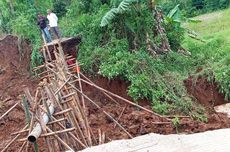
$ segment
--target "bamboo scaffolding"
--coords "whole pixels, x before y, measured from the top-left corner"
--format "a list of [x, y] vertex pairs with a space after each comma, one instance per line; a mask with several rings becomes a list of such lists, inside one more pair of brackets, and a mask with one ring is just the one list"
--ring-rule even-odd
[[[129, 138], [133, 138], [133, 136], [119, 123], [109, 114], [105, 111], [96, 103], [91, 99], [83, 93], [82, 94], [83, 96], [93, 104], [100, 110], [109, 118], [121, 128], [129, 137]], [[81, 93], [81, 91], [75, 87], [71, 84], [70, 84], [73, 88], [74, 89], [80, 93]]]
[[[88, 147], [80, 141], [73, 133], [67, 132], [71, 137], [75, 140], [84, 148]], [[56, 123], [63, 129], [65, 129], [65, 127], [59, 122]], [[55, 121], [55, 117], [52, 116], [52, 117]]]
[[[80, 129], [83, 128], [85, 129], [85, 127], [83, 123], [83, 119], [81, 113], [80, 114], [80, 109], [81, 109], [78, 104], [79, 103], [79, 99], [78, 98], [76, 99], [75, 100], [74, 96], [70, 97], [72, 98], [72, 101], [70, 103], [66, 103], [67, 106], [70, 107], [76, 107], [72, 109], [74, 109], [74, 110], [72, 114], [72, 117], [75, 124], [76, 125], [79, 132], [85, 144], [88, 146], [88, 142], [85, 139], [85, 130]], [[70, 92], [68, 90], [64, 90], [69, 94]], [[74, 117], [75, 115], [76, 117], [76, 118]], [[74, 93], [76, 94], [75, 91]]]
[[[74, 150], [67, 144], [59, 137], [57, 136], [59, 135], [54, 134], [54, 137], [65, 147], [72, 152], [74, 152]], [[48, 127], [46, 127], [49, 132], [52, 133], [54, 132]]]

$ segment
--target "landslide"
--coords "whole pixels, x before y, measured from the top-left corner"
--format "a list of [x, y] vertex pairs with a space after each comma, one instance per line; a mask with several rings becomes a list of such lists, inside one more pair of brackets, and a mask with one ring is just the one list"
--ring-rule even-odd
[[[31, 48], [29, 44], [25, 41], [21, 42], [16, 36], [8, 35], [0, 40], [0, 116], [4, 113], [17, 102], [21, 99], [19, 95], [23, 93], [23, 87], [28, 87], [31, 91], [35, 89], [38, 83], [37, 79], [32, 78], [29, 71], [30, 67], [30, 62]], [[24, 113], [22, 108], [18, 106], [17, 108], [16, 108], [0, 121], [0, 149], [2, 149], [11, 138], [10, 134], [18, 130], [23, 127], [25, 118]], [[14, 145], [14, 149], [18, 149], [18, 145]]]
[[[166, 134], [177, 133], [174, 125], [166, 123], [162, 123], [164, 120], [158, 117], [126, 104], [124, 102], [117, 100], [119, 104], [113, 102], [107, 98], [98, 90], [88, 85], [83, 84], [83, 92], [93, 99], [103, 109], [99, 110], [87, 102], [89, 122], [93, 132], [97, 133], [99, 129], [106, 134], [106, 141], [129, 138], [126, 134], [101, 112], [103, 110], [111, 114], [115, 118], [121, 118], [117, 121], [122, 125], [134, 136], [142, 135], [153, 132], [155, 133]], [[30, 91], [34, 91], [38, 83], [38, 81], [30, 76], [29, 68], [30, 62], [31, 48], [26, 42], [22, 42], [21, 49], [18, 45], [18, 38], [13, 36], [8, 36], [1, 40], [0, 41], [0, 65], [1, 69], [0, 80], [0, 116], [13, 105], [16, 101], [21, 100], [19, 96], [23, 91], [23, 86], [29, 87]], [[181, 133], [192, 133], [223, 128], [230, 128], [230, 121], [225, 114], [218, 114], [212, 111], [207, 110], [208, 123], [206, 123], [194, 120], [186, 117], [181, 119], [177, 130]], [[18, 107], [11, 112], [7, 117], [0, 121], [0, 151], [11, 138], [10, 134], [17, 131], [24, 126], [24, 113], [22, 108]], [[126, 98], [131, 99], [126, 93], [128, 85], [125, 82], [118, 79], [112, 80], [98, 76], [97, 77], [90, 77], [96, 84], [110, 91]], [[146, 108], [152, 109], [149, 101], [144, 101], [139, 103]], [[9, 149], [14, 151], [20, 147], [20, 145], [16, 144]], [[187, 83], [189, 92], [189, 88], [194, 85], [189, 81]], [[199, 94], [204, 93], [207, 89], [203, 89]], [[201, 86], [198, 80], [197, 86]], [[208, 88], [207, 83], [203, 81], [205, 85]]]
[[35, 88], [38, 81], [32, 78], [31, 78], [29, 70], [30, 66], [30, 61], [31, 49], [30, 45], [26, 42], [20, 42], [20, 40], [16, 37], [11, 35], [7, 35], [6, 37], [0, 40], [0, 99], [2, 100], [8, 97], [15, 99], [22, 93], [23, 86], [25, 86], [31, 88]]

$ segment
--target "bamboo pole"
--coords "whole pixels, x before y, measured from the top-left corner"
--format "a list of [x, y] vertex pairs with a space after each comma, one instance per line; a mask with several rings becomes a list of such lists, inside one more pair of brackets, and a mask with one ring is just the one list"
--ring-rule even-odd
[[66, 118], [60, 118], [62, 119], [57, 119], [59, 120], [49, 122], [48, 125], [54, 124], [58, 122], [61, 122], [66, 120]]
[[[100, 110], [109, 118], [119, 126], [129, 137], [129, 138], [133, 138], [133, 136], [119, 123], [109, 114], [101, 108], [98, 104], [93, 101], [87, 96], [83, 93], [82, 94], [83, 96], [92, 103]], [[80, 93], [81, 93], [80, 90], [79, 90], [71, 84], [68, 85], [71, 85], [73, 88], [74, 89]]]
[[54, 131], [51, 133], [46, 133], [41, 135], [41, 137], [45, 137], [54, 135], [64, 133], [70, 132], [75, 130], [75, 128], [71, 128], [67, 129], [58, 131]]
[[[80, 141], [73, 133], [67, 132], [67, 134], [68, 134], [76, 141], [84, 148], [88, 147]], [[65, 129], [65, 127], [59, 122], [56, 123], [63, 129]], [[51, 116], [54, 121], [57, 120], [54, 116]], [[44, 111], [46, 110], [41, 107], [40, 108]]]
[[15, 108], [19, 103], [18, 101], [15, 105], [14, 105], [7, 111], [0, 117], [0, 121], [2, 119]]
[[74, 109], [70, 108], [56, 113], [54, 114], [52, 115], [56, 116], [64, 114], [69, 112], [73, 110]]
[[[72, 101], [70, 103], [66, 103], [67, 106], [70, 107], [74, 107], [73, 110], [74, 110], [71, 114], [72, 119], [76, 126], [86, 146], [87, 145], [88, 147], [88, 143], [85, 139], [85, 135], [82, 130], [81, 128], [85, 129], [85, 127], [83, 123], [82, 124], [83, 120], [82, 116], [80, 112], [81, 107], [80, 109], [78, 102], [79, 104], [79, 100], [78, 98], [76, 102], [74, 96], [70, 97], [72, 98]], [[70, 94], [70, 92], [69, 91], [65, 89], [65, 91], [68, 93], [66, 94]], [[77, 116], [77, 120], [76, 118]]]
[[[64, 146], [72, 152], [74, 152], [74, 150], [70, 147], [68, 146], [70, 145], [66, 144], [61, 138], [59, 138], [55, 133], [54, 136], [61, 144], [62, 142], [63, 147]], [[47, 130], [51, 133], [53, 133], [53, 132], [50, 128], [46, 126]]]
[[82, 94], [83, 94], [82, 84], [81, 83], [80, 68], [78, 62], [76, 62], [77, 70], [78, 80], [81, 93], [81, 97], [83, 108], [83, 116], [85, 119], [84, 118], [85, 122], [87, 131], [87, 136], [91, 146], [92, 146], [92, 140], [91, 136], [90, 127], [89, 125], [87, 116], [85, 115], [86, 113], [86, 109], [84, 97]]
[[165, 119], [169, 121], [171, 121], [171, 120], [167, 118], [152, 111], [137, 104], [126, 99], [115, 94], [100, 87], [87, 81], [82, 79], [82, 81], [89, 85], [90, 85], [96, 88], [109, 94], [113, 96], [126, 102], [127, 103], [137, 107], [141, 109], [157, 116]]
[[[122, 111], [117, 120], [118, 121], [119, 121], [124, 112], [127, 107], [128, 106], [125, 106]], [[114, 130], [116, 128], [116, 124], [114, 124]]]
[[63, 88], [71, 78], [70, 76], [62, 85], [55, 93], [55, 95], [62, 90], [60, 89], [64, 89]]
[[18, 151], [18, 152], [22, 152], [24, 148], [27, 143], [27, 141], [24, 141], [24, 142], [21, 147]]
[[[103, 91], [102, 92], [102, 93], [114, 102], [119, 105], [119, 103], [113, 98], [109, 95]], [[85, 79], [91, 83], [95, 85], [97, 84], [94, 83], [89, 79], [81, 73], [79, 74], [82, 75], [84, 78]]]
[[[5, 147], [1, 152], [5, 152], [9, 147], [9, 145], [10, 147], [12, 143], [18, 139], [18, 137], [22, 134], [19, 134], [13, 138]], [[25, 130], [28, 126], [28, 123], [27, 125], [21, 130]]]
[[29, 132], [29, 129], [25, 129], [27, 130], [24, 130], [12, 133], [11, 135], [15, 135], [20, 134], [27, 132]]
[[26, 97], [32, 104], [33, 99], [32, 95], [31, 95], [28, 87], [27, 87], [23, 89]]
[[22, 97], [22, 102], [24, 109], [26, 117], [27, 124], [29, 125], [30, 123], [30, 118], [31, 120], [29, 110], [29, 106], [24, 95]]

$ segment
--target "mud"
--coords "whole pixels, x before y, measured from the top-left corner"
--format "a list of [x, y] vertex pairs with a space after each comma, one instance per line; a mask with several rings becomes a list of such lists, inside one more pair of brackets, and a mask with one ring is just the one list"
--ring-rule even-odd
[[[160, 122], [166, 122], [163, 118], [158, 117], [134, 107], [126, 104], [118, 99], [119, 105], [113, 102], [107, 98], [99, 91], [88, 85], [83, 85], [83, 89], [86, 94], [97, 102], [97, 104], [101, 106], [103, 110], [107, 112], [112, 115], [116, 119], [120, 117], [119, 122], [131, 135], [135, 137], [153, 132], [161, 134], [168, 134], [177, 133], [175, 127], [171, 124], [165, 124]], [[190, 118], [184, 118], [180, 119], [180, 124], [178, 127], [178, 133], [192, 133], [203, 132], [209, 130], [213, 130], [223, 128], [230, 128], [230, 121], [225, 114], [217, 114], [212, 110], [208, 109], [207, 113], [208, 121], [207, 123], [196, 121]], [[89, 110], [88, 117], [89, 117], [90, 125], [95, 133], [100, 129], [106, 133], [107, 141], [121, 139], [127, 139], [128, 137], [118, 126], [114, 127], [115, 123], [108, 118], [99, 110], [95, 107], [88, 103]], [[102, 77], [98, 77], [93, 79], [97, 84], [103, 88], [106, 88], [110, 91], [114, 93], [121, 93], [118, 95], [129, 98], [126, 93], [126, 91], [128, 84], [123, 81], [117, 80], [109, 80]], [[151, 109], [147, 101], [144, 101], [144, 103], [141, 103], [143, 101], [138, 101], [146, 108]]]
[[[10, 107], [20, 100], [20, 96], [23, 92], [23, 88], [27, 86], [30, 90], [34, 90], [36, 88], [38, 81], [30, 76], [30, 64], [31, 48], [28, 43], [24, 42], [19, 44], [18, 38], [10, 35], [7, 35], [4, 39], [0, 40], [0, 115], [4, 114]], [[23, 110], [21, 107], [17, 107], [2, 120], [0, 122], [0, 149], [2, 149], [5, 145], [11, 138], [10, 134], [16, 131], [19, 131], [19, 129], [24, 127], [25, 123], [24, 118], [25, 118]], [[14, 150], [18, 148], [17, 144], [12, 147]], [[8, 151], [13, 151], [12, 149]]]
[[21, 43], [23, 44], [18, 44], [19, 42], [17, 37], [11, 36], [9, 35], [4, 39], [0, 41], [0, 89], [0, 99], [4, 100], [2, 99], [9, 97], [16, 99], [18, 95], [22, 93], [22, 88], [25, 86], [31, 88], [35, 88], [37, 83], [36, 84], [37, 81], [30, 76], [29, 67], [30, 69], [30, 64], [31, 48], [28, 43], [24, 42]]
[[208, 82], [206, 78], [199, 77], [197, 80], [195, 80], [191, 77], [184, 81], [189, 94], [193, 96], [198, 102], [207, 107], [211, 107], [227, 103], [229, 103], [230, 101], [225, 100], [223, 94], [219, 93], [218, 85], [216, 83], [212, 83]]
[[[168, 134], [177, 133], [175, 127], [171, 124], [160, 122], [165, 122], [165, 120], [134, 107], [126, 104], [120, 100], [116, 100], [118, 103], [113, 102], [100, 91], [88, 85], [83, 84], [83, 91], [103, 109], [98, 109], [87, 101], [86, 100], [89, 122], [93, 133], [97, 135], [99, 129], [106, 134], [106, 142], [118, 139], [126, 139], [128, 138], [127, 134], [123, 131], [112, 121], [103, 114], [102, 110], [106, 111], [116, 119], [133, 137], [150, 133], [152, 132], [162, 134]], [[30, 76], [29, 68], [31, 49], [29, 45], [25, 42], [22, 43], [22, 47], [24, 51], [23, 56], [19, 51], [17, 45], [18, 40], [15, 37], [9, 36], [0, 41], [0, 65], [3, 72], [0, 75], [0, 116], [20, 99], [19, 95], [23, 92], [23, 86], [26, 86], [35, 91], [38, 81]], [[218, 114], [213, 111], [212, 108], [208, 108], [206, 113], [209, 121], [205, 123], [193, 120], [190, 118], [184, 118], [180, 119], [180, 124], [178, 127], [178, 133], [194, 133], [223, 128], [230, 128], [230, 121], [225, 114]], [[200, 79], [194, 84], [190, 78], [184, 82], [188, 89], [188, 92], [202, 104], [209, 107], [227, 102], [223, 100], [223, 96], [218, 93], [216, 85], [212, 86], [204, 79]], [[25, 126], [24, 117], [24, 113], [22, 107], [17, 107], [6, 117], [0, 121], [0, 150], [12, 139], [10, 134], [17, 131]], [[131, 99], [127, 94], [127, 90], [129, 83], [118, 79], [110, 80], [99, 76], [97, 77], [90, 77], [91, 80], [100, 86], [127, 99]], [[150, 102], [144, 100], [138, 102], [146, 108], [151, 109]], [[12, 145], [9, 151], [14, 151], [19, 148], [22, 143]], [[3, 102], [7, 97], [10, 100]], [[41, 149], [41, 151], [48, 151], [45, 149]], [[96, 140], [99, 136], [94, 136]], [[45, 142], [41, 140], [38, 143]], [[215, 99], [214, 103], [211, 102]]]

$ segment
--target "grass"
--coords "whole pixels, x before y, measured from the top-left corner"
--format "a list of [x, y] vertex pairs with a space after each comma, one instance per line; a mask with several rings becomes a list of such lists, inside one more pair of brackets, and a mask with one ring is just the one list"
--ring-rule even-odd
[[230, 21], [230, 9], [227, 9], [227, 10], [215, 12], [208, 14], [203, 15], [193, 18], [196, 19], [201, 20], [202, 22], [194, 24], [189, 24], [189, 26], [188, 27], [193, 30], [202, 35], [206, 39], [210, 38], [209, 37], [209, 36], [213, 36], [225, 33], [225, 36], [227, 36], [229, 41], [230, 39], [230, 25], [229, 27]]
[[198, 67], [203, 67], [205, 73], [208, 77], [212, 77], [215, 79], [209, 79], [216, 82], [219, 84], [220, 92], [224, 94], [226, 99], [230, 99], [230, 42], [230, 9], [220, 11], [195, 17], [195, 19], [199, 19], [202, 21], [199, 23], [186, 24], [185, 26], [199, 34], [206, 42], [204, 43], [197, 41], [187, 37], [186, 38], [183, 44], [184, 47], [189, 50], [192, 54], [192, 60], [194, 61], [194, 65]]

